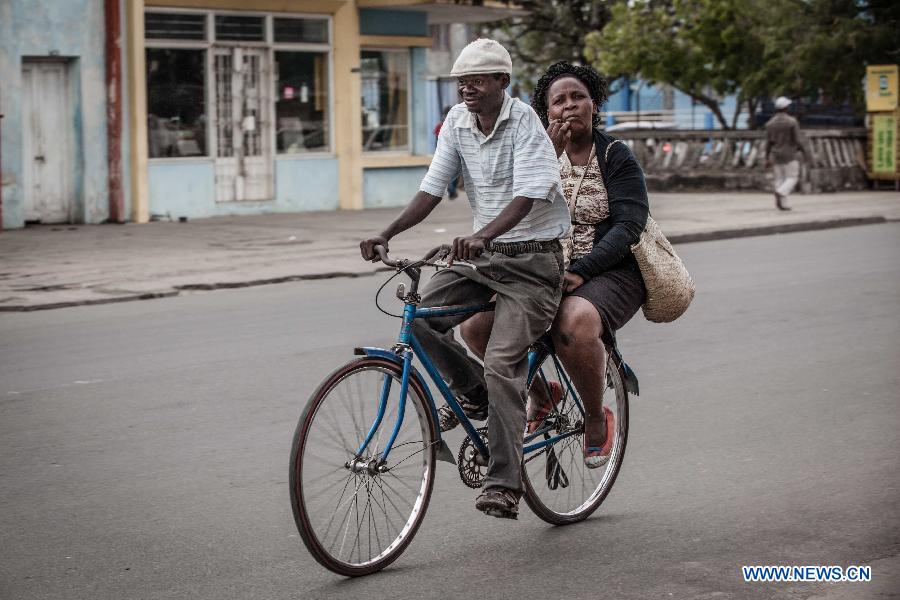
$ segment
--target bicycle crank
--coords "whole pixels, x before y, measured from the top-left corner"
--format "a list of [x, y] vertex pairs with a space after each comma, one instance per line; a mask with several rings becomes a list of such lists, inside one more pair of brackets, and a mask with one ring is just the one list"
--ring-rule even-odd
[[[461, 445], [457, 459], [457, 464], [461, 479], [466, 486], [475, 489], [482, 488], [487, 470], [488, 460], [480, 454], [469, 436], [466, 436]], [[484, 427], [476, 430], [486, 445], [488, 442], [488, 429]]]

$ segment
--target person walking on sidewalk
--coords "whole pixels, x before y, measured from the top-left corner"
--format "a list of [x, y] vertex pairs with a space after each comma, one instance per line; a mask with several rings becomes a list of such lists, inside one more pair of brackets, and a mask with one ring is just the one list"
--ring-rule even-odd
[[787, 202], [789, 196], [798, 182], [800, 170], [800, 165], [797, 159], [797, 151], [801, 152], [805, 157], [805, 151], [801, 141], [798, 121], [787, 112], [792, 102], [789, 98], [783, 96], [776, 99], [775, 103], [776, 113], [765, 125], [766, 135], [766, 151], [765, 158], [767, 167], [774, 166], [774, 190], [777, 208], [784, 211], [791, 210]]
[[496, 294], [494, 328], [481, 366], [454, 337], [452, 329], [469, 315], [414, 320], [413, 331], [470, 417], [488, 420], [490, 457], [483, 493], [476, 498], [475, 508], [494, 517], [517, 518], [519, 499], [525, 489], [521, 478], [528, 347], [550, 327], [562, 297], [563, 277], [563, 255], [560, 238], [569, 236], [570, 222], [553, 145], [534, 109], [505, 93], [510, 82], [511, 64], [509, 52], [494, 40], [478, 39], [463, 49], [452, 68], [463, 102], [452, 108], [440, 133], [433, 160], [411, 204], [381, 234], [360, 242], [362, 258], [375, 261], [377, 244], [387, 249], [390, 238], [418, 224], [438, 205], [451, 178], [462, 172], [474, 218], [474, 234], [454, 239], [449, 262], [465, 260], [476, 268], [457, 264], [435, 274], [424, 290], [420, 307], [486, 302]]

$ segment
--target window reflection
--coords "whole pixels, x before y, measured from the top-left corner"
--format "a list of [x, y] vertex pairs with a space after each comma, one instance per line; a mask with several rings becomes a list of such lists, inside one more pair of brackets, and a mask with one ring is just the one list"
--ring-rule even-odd
[[152, 48], [146, 50], [149, 157], [154, 158], [161, 157], [204, 156], [208, 154], [206, 146], [206, 134], [207, 118], [205, 112], [205, 50], [161, 49]]
[[328, 88], [327, 55], [323, 53], [276, 51], [275, 56], [278, 74], [276, 108], [276, 140], [278, 153], [292, 153], [314, 151], [324, 151], [328, 149]]
[[404, 150], [409, 149], [409, 100], [408, 91], [409, 69], [409, 51], [362, 51], [361, 56], [363, 149], [367, 151]]

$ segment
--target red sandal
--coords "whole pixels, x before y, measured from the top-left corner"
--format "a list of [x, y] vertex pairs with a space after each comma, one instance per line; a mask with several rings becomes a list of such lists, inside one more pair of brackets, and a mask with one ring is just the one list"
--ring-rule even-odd
[[587, 446], [587, 437], [585, 434], [584, 462], [587, 467], [592, 469], [601, 467], [609, 461], [615, 433], [615, 418], [613, 414], [607, 407], [603, 407], [604, 414], [606, 418], [606, 438], [601, 447]]
[[530, 406], [529, 415], [527, 418], [527, 429], [528, 433], [532, 433], [538, 429], [541, 424], [555, 407], [559, 404], [562, 399], [563, 393], [562, 386], [557, 382], [553, 381], [548, 383], [550, 390], [550, 402], [541, 404], [542, 405], [534, 407], [534, 401]]

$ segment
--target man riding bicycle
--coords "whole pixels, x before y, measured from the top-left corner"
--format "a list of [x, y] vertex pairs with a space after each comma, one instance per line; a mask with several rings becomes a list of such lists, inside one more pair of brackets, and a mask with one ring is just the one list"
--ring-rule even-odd
[[457, 264], [436, 274], [424, 289], [421, 307], [480, 303], [496, 296], [495, 321], [482, 368], [454, 338], [452, 329], [467, 316], [447, 316], [415, 320], [412, 330], [431, 357], [470, 418], [488, 419], [490, 459], [482, 494], [476, 499], [476, 508], [495, 517], [517, 518], [519, 498], [524, 491], [521, 474], [528, 348], [552, 323], [562, 296], [564, 263], [559, 238], [569, 236], [570, 217], [563, 193], [555, 149], [534, 109], [504, 92], [510, 82], [511, 60], [508, 52], [496, 41], [480, 38], [466, 47], [457, 59], [450, 74], [457, 77], [462, 102], [451, 109], [442, 128], [433, 160], [412, 202], [381, 234], [360, 242], [362, 258], [377, 261], [376, 245], [388, 249], [389, 239], [423, 221], [441, 200], [448, 183], [462, 173], [474, 218], [473, 235], [454, 239], [449, 262], [464, 260], [477, 268]]

